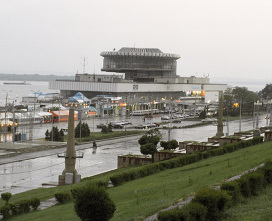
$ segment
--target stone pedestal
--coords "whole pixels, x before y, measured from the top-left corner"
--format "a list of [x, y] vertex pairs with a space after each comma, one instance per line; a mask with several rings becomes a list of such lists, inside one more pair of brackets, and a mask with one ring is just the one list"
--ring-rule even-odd
[[255, 129], [253, 132], [253, 136], [256, 137], [256, 136], [260, 136], [260, 130], [259, 129]]
[[63, 175], [59, 175], [59, 185], [68, 185], [70, 184], [79, 183], [81, 179], [81, 175], [77, 174], [70, 173], [66, 173]]

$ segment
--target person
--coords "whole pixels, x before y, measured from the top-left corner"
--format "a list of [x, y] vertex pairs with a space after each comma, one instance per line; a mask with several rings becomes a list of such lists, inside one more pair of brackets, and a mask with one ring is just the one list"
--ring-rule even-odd
[[93, 148], [96, 149], [97, 149], [97, 145], [95, 139], [93, 142]]

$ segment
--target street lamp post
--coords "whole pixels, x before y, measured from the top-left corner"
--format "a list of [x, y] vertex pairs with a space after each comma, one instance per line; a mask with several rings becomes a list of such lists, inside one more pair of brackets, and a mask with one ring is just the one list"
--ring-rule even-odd
[[14, 144], [15, 138], [15, 117], [14, 104], [14, 99], [13, 102], [12, 108], [13, 114], [13, 129], [12, 133], [13, 131], [12, 137], [12, 141]]
[[242, 104], [241, 100], [240, 99], [239, 108], [239, 132], [241, 132], [241, 117], [242, 119], [241, 115], [241, 111], [242, 107], [241, 108]]
[[270, 119], [268, 128], [271, 130], [272, 128], [272, 100], [269, 100], [268, 103], [270, 106], [270, 114], [269, 119]]
[[7, 116], [7, 105], [8, 93], [12, 91], [13, 90], [7, 91], [3, 90], [5, 93], [6, 91], [6, 95], [5, 110], [5, 124], [4, 128], [5, 138], [5, 142], [7, 142], [7, 118], [6, 120]]
[[255, 129], [253, 133], [253, 136], [260, 136], [259, 123], [259, 118], [258, 114], [259, 116], [258, 110], [258, 106], [262, 105], [262, 103], [261, 103], [258, 101], [253, 104], [256, 105], [257, 107], [256, 111], [257, 110], [256, 125]]
[[53, 97], [52, 100], [52, 138], [51, 136], [52, 140], [53, 143], [54, 130], [53, 132], [54, 127], [53, 126], [54, 122], [53, 109]]

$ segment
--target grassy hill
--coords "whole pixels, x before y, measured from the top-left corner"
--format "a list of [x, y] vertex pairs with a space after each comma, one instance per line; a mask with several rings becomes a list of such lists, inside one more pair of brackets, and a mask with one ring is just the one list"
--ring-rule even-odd
[[[117, 209], [112, 220], [142, 220], [147, 217], [186, 198], [204, 186], [211, 186], [219, 184], [229, 178], [241, 173], [262, 163], [271, 158], [272, 154], [271, 142], [264, 143], [238, 150], [238, 151], [219, 156], [201, 160], [195, 163], [178, 168], [165, 170], [147, 177], [128, 182], [116, 187], [110, 188], [107, 190], [110, 196], [116, 205]], [[54, 197], [55, 192], [68, 191], [75, 186], [83, 185], [100, 180], [105, 181], [109, 180], [109, 177], [122, 171], [128, 171], [133, 168], [124, 168], [124, 169], [112, 171], [107, 173], [84, 179], [82, 182], [73, 186], [65, 186], [46, 189], [41, 188], [12, 196], [11, 202], [29, 198], [38, 197], [42, 200]], [[40, 221], [53, 220], [80, 220], [76, 215], [73, 209], [73, 202], [63, 205], [57, 205], [42, 211], [33, 212], [22, 216], [14, 217], [9, 220], [36, 220]], [[0, 202], [3, 206], [3, 201]]]

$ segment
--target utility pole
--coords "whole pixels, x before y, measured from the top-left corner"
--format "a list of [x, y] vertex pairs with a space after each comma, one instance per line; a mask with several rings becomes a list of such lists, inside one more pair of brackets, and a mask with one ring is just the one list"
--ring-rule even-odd
[[217, 131], [216, 136], [220, 137], [224, 135], [223, 130], [223, 91], [218, 91], [219, 105], [218, 114], [218, 118]]
[[272, 100], [268, 101], [270, 108], [270, 114], [269, 118], [270, 120], [268, 128], [271, 130], [272, 128]]
[[254, 97], [253, 104], [253, 131], [255, 128], [255, 99]]
[[14, 144], [15, 138], [15, 118], [14, 105], [14, 99], [13, 102], [13, 108], [12, 106], [13, 114], [13, 132], [12, 141]]
[[258, 115], [259, 115], [258, 110], [258, 106], [263, 104], [258, 101], [255, 103], [253, 104], [256, 105], [257, 105], [257, 110], [256, 108], [257, 112], [256, 110], [257, 114], [256, 119], [256, 125], [255, 129], [253, 133], [253, 136], [260, 136], [259, 124], [258, 120], [259, 122]]
[[52, 99], [52, 138], [51, 136], [52, 140], [51, 140], [53, 143], [53, 138], [54, 136], [53, 131], [54, 133], [53, 129], [54, 127], [53, 126], [54, 122], [53, 109], [53, 97]]
[[5, 136], [5, 142], [7, 142], [7, 124], [6, 120], [7, 110], [7, 102], [8, 92], [6, 92], [6, 97], [5, 110], [5, 128], [4, 126], [5, 130], [4, 128]]
[[239, 120], [239, 132], [241, 132], [241, 107], [242, 105], [241, 100], [240, 98], [239, 108], [240, 106], [239, 113], [240, 111], [239, 117], [240, 115]]

